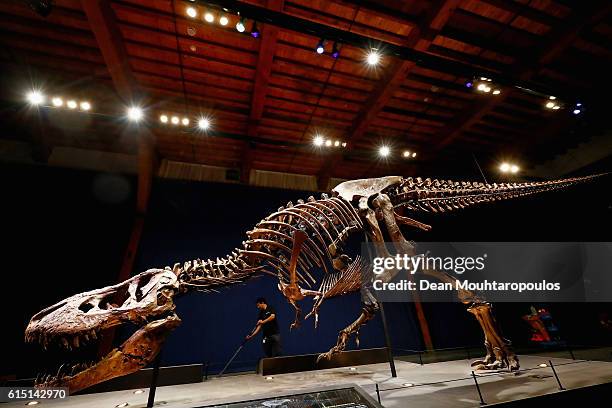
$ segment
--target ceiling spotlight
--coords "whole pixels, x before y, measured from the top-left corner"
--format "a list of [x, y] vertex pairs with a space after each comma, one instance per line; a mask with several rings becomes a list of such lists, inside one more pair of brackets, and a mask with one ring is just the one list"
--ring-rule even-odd
[[214, 14], [212, 12], [208, 11], [207, 11], [206, 12], [204, 15], [204, 19], [206, 22], [211, 23], [214, 21]]
[[340, 145], [340, 141], [335, 140], [337, 141], [334, 142], [334, 147], [339, 147]]
[[340, 52], [339, 50], [337, 41], [333, 43], [332, 51], [331, 54], [332, 58], [337, 59], [339, 58]]
[[577, 108], [578, 107], [581, 107], [582, 105], [582, 103], [576, 103]]
[[324, 48], [325, 42], [325, 41], [322, 37], [316, 47], [316, 50], [317, 54], [323, 54], [325, 51], [325, 46]]
[[379, 154], [381, 157], [385, 157], [389, 156], [390, 152], [390, 148], [387, 146], [381, 146], [379, 149]]
[[193, 7], [188, 7], [187, 6], [186, 13], [189, 17], [194, 18], [197, 16], [197, 10]]
[[62, 98], [58, 97], [54, 97], [52, 100], [52, 103], [54, 107], [61, 107], [63, 105], [63, 101]]
[[163, 113], [160, 117], [160, 122], [164, 124], [168, 123], [168, 116], [164, 114]]
[[261, 34], [257, 26], [257, 22], [254, 22], [253, 25], [251, 32], [251, 36], [254, 38], [259, 38]]
[[39, 91], [35, 90], [36, 91], [32, 91], [27, 94], [27, 98], [28, 102], [32, 105], [39, 105], [43, 103], [45, 99], [44, 95]]
[[414, 152], [412, 154], [412, 158], [415, 158], [417, 154], [418, 153]]
[[404, 151], [402, 155], [403, 155], [404, 158], [409, 158], [411, 156], [411, 152], [409, 151]]
[[554, 96], [549, 96], [549, 100], [556, 100], [556, 97]]
[[510, 164], [504, 162], [504, 163], [501, 164], [499, 168], [500, 170], [501, 171], [505, 173], [509, 171], [511, 167]]
[[581, 110], [579, 109], [574, 109], [573, 112], [574, 115], [577, 115], [581, 113]]
[[482, 83], [481, 83], [477, 86], [477, 90], [482, 91], [484, 91], [486, 87], [486, 85]]
[[174, 125], [178, 125], [180, 121], [179, 117], [175, 116], [172, 116], [171, 121], [172, 124]]
[[318, 135], [313, 139], [313, 144], [316, 146], [322, 146], [324, 144], [324, 140], [322, 136]]
[[74, 100], [68, 100], [66, 104], [69, 109], [76, 109], [77, 107], [77, 102]]
[[143, 117], [143, 112], [141, 108], [136, 106], [134, 106], [127, 109], [127, 116], [130, 121], [136, 122], [140, 121]]
[[229, 22], [229, 20], [227, 16], [228, 15], [222, 14], [219, 19], [219, 24], [223, 26], [226, 26]]
[[560, 108], [560, 106], [558, 105], [554, 105], [552, 109], [555, 110], [561, 109]]
[[246, 20], [245, 18], [240, 18], [235, 27], [238, 32], [243, 33], [246, 29], [246, 24], [245, 26]]
[[346, 141], [345, 143], [344, 141], [341, 145], [342, 147], [346, 147], [347, 145]]
[[554, 108], [555, 104], [554, 102], [547, 102], [545, 106], [545, 107], [550, 109]]
[[465, 86], [468, 88], [472, 88], [473, 86], [473, 82], [469, 80], [465, 82]]
[[80, 104], [80, 109], [83, 111], [89, 111], [91, 109], [91, 105], [90, 103], [86, 101], [82, 101]]
[[375, 66], [379, 64], [381, 57], [381, 56], [377, 49], [372, 48], [367, 55], [366, 62], [367, 60], [368, 65], [373, 66]]
[[494, 95], [498, 95], [502, 92], [498, 89], [495, 89], [492, 93]]
[[205, 131], [206, 130], [208, 130], [210, 126], [210, 120], [207, 118], [200, 118], [198, 121], [198, 128]]
[[491, 88], [489, 86], [485, 86], [484, 88], [484, 92], [487, 93], [491, 91]]
[[183, 126], [188, 126], [190, 122], [191, 121], [187, 118], [183, 118], [181, 122]]
[[513, 175], [514, 174], [518, 173], [519, 169], [519, 167], [517, 165], [513, 164], [510, 167], [510, 171]]
[[332, 146], [332, 141], [328, 139], [328, 140], [325, 141], [325, 145], [328, 147]]

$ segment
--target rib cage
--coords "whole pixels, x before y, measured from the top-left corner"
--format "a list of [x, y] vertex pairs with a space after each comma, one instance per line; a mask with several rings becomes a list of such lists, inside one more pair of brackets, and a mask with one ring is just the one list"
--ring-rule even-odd
[[324, 193], [318, 200], [311, 196], [306, 201], [298, 200], [296, 204], [290, 202], [259, 222], [252, 230], [247, 232], [247, 240], [242, 243], [242, 248], [234, 250], [232, 254], [220, 259], [203, 261], [199, 259], [175, 265], [173, 271], [178, 274], [180, 280], [185, 286], [200, 290], [211, 290], [215, 287], [241, 282], [247, 279], [256, 271], [272, 274], [288, 281], [288, 269], [291, 253], [293, 232], [299, 229], [304, 231], [308, 236], [298, 259], [297, 270], [298, 280], [300, 284], [310, 287], [318, 282], [309, 272], [316, 266], [329, 273], [333, 257], [345, 241], [350, 232], [362, 231], [363, 224], [354, 208], [347, 202], [337, 197], [329, 197]]

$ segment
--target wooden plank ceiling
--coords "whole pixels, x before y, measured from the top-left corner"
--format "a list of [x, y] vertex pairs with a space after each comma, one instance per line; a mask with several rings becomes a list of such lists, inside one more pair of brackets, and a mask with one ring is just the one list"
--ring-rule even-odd
[[[320, 34], [258, 22], [261, 38], [249, 36], [252, 21], [247, 21], [247, 34], [235, 31], [236, 15], [229, 9], [227, 27], [201, 19], [207, 9], [219, 14], [218, 2], [151, 0], [90, 1], [110, 8], [109, 23], [118, 29], [116, 35], [100, 35], [99, 23], [79, 0], [56, 0], [50, 16], [39, 17], [23, 2], [0, 2], [1, 64], [12, 84], [22, 87], [2, 96], [8, 102], [29, 86], [43, 87], [46, 92], [89, 99], [95, 108], [86, 121], [50, 111], [42, 123], [44, 134], [33, 141], [48, 146], [68, 146], [129, 153], [137, 148], [139, 133], [120, 120], [128, 98], [146, 108], [157, 158], [241, 169], [244, 182], [252, 169], [318, 175], [321, 188], [332, 178], [359, 178], [385, 174], [420, 175], [447, 174], [475, 174], [475, 156], [487, 170], [503, 157], [512, 157], [526, 167], [536, 165], [543, 152], [551, 156], [580, 141], [584, 135], [565, 134], [578, 125], [585, 115], [571, 115], [577, 100], [592, 106], [584, 113], [594, 115], [610, 83], [612, 26], [609, 1], [495, 0], [366, 1], [336, 0], [245, 0], [264, 14], [267, 10], [358, 35], [374, 47], [382, 43], [406, 48], [460, 65], [464, 72], [387, 54], [381, 45], [382, 62], [373, 69], [364, 62], [368, 44], [339, 44], [340, 58], [330, 58], [332, 42], [327, 42], [325, 56], [314, 53]], [[161, 112], [194, 118], [205, 115], [211, 119], [215, 131], [208, 135], [157, 123]], [[464, 73], [467, 66], [477, 78], [481, 72], [494, 73], [501, 95], [484, 94], [464, 86], [472, 77]], [[346, 148], [315, 148], [311, 142], [317, 134], [347, 143]], [[563, 109], [555, 111], [544, 107], [548, 95], [563, 95]], [[123, 50], [126, 60], [109, 63], [105, 50]], [[382, 144], [391, 146], [391, 157], [383, 160], [376, 153]], [[199, 11], [196, 20], [186, 15], [188, 5]], [[415, 158], [402, 158], [403, 149], [418, 153]], [[533, 85], [529, 91], [515, 87], [520, 81]], [[21, 136], [2, 132], [5, 138]]]

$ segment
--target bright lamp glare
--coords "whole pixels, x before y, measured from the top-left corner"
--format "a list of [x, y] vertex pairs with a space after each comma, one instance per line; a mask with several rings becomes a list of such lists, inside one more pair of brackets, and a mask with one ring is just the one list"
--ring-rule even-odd
[[499, 167], [502, 172], [506, 172], [510, 171], [510, 164], [506, 163], [502, 163]]
[[33, 105], [39, 105], [43, 103], [45, 99], [44, 95], [39, 91], [32, 91], [28, 93], [27, 98], [28, 102]]
[[411, 153], [410, 151], [404, 151], [403, 153], [403, 157], [407, 158], [410, 157]]
[[389, 156], [390, 152], [390, 148], [387, 146], [381, 146], [379, 149], [379, 154], [381, 157], [385, 157]]
[[214, 20], [214, 15], [209, 11], [205, 13], [204, 18], [206, 22], [212, 23]]
[[555, 105], [553, 102], [549, 102], [545, 104], [546, 108], [552, 109]]
[[89, 102], [85, 101], [84, 101], [80, 103], [80, 109], [83, 111], [89, 111], [91, 108], [91, 104]]
[[73, 100], [71, 100], [67, 101], [67, 104], [66, 104], [69, 109], [76, 109], [77, 107], [77, 102]]
[[518, 166], [513, 164], [513, 165], [510, 166], [510, 172], [514, 174], [515, 174], [519, 171], [519, 167]]
[[324, 143], [324, 138], [321, 136], [316, 136], [313, 141], [313, 144], [316, 146], [322, 146]]
[[163, 113], [160, 117], [160, 122], [166, 124], [168, 121], [168, 116], [164, 114]]
[[171, 119], [171, 123], [175, 125], [178, 125], [180, 121], [179, 117], [175, 116], [174, 115]]
[[188, 7], [186, 10], [187, 15], [192, 18], [195, 18], [197, 16], [197, 12], [195, 8], [193, 7]]
[[367, 60], [368, 65], [373, 66], [379, 64], [381, 57], [377, 50], [372, 49], [368, 54], [367, 57], [366, 62]]
[[59, 107], [63, 106], [63, 102], [62, 98], [58, 97], [54, 97], [52, 100], [52, 103], [54, 107]]
[[191, 121], [187, 118], [183, 118], [181, 122], [183, 126], [188, 126], [190, 122]]
[[219, 20], [219, 24], [223, 26], [226, 26], [229, 22], [229, 20], [227, 16], [226, 15], [222, 15]]
[[143, 112], [141, 108], [139, 107], [134, 106], [127, 109], [127, 116], [130, 121], [136, 122], [140, 121], [143, 117]]
[[244, 18], [241, 18], [236, 24], [236, 30], [241, 33], [245, 32], [246, 28], [245, 26], [245, 22]]
[[206, 118], [200, 118], [198, 122], [198, 128], [202, 130], [208, 130], [210, 126], [210, 120]]

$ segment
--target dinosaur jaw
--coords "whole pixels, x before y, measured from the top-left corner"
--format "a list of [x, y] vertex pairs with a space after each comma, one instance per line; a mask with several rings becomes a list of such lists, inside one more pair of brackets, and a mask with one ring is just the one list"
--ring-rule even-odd
[[98, 361], [89, 366], [80, 363], [62, 364], [55, 375], [44, 375], [37, 380], [36, 387], [40, 388], [53, 387], [68, 387], [71, 394], [116, 377], [123, 376], [137, 371], [151, 363], [158, 354], [165, 339], [170, 332], [179, 325], [181, 321], [172, 311], [166, 316], [150, 322], [141, 327], [137, 331], [118, 347], [112, 350]]

